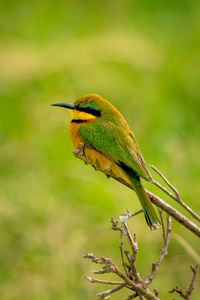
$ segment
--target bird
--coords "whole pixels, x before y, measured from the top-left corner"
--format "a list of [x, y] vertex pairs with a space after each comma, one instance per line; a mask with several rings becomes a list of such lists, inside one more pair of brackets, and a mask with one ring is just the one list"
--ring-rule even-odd
[[73, 104], [69, 103], [57, 103], [51, 105], [69, 109], [71, 113], [71, 121], [69, 125], [69, 134], [73, 144], [75, 151], [83, 150], [85, 162], [91, 164], [96, 169], [101, 171], [107, 175], [107, 177], [111, 177], [121, 182], [135, 191], [140, 201], [147, 224], [151, 230], [156, 229], [161, 224], [152, 203], [142, 184], [142, 179], [143, 179], [151, 183], [152, 179], [148, 170], [137, 143], [134, 135], [128, 124], [122, 115], [109, 101], [98, 95], [94, 94], [90, 94], [79, 98]]

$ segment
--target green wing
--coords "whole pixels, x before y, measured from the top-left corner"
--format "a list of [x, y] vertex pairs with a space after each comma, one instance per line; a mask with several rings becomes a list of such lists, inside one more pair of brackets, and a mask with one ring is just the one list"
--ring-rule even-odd
[[150, 178], [149, 174], [136, 142], [134, 137], [132, 133], [127, 131], [126, 129], [115, 124], [110, 121], [99, 120], [79, 126], [79, 133], [84, 143], [88, 146], [95, 149], [100, 152], [104, 154], [104, 155], [118, 164], [123, 164], [135, 171], [137, 174], [147, 180], [151, 179]]

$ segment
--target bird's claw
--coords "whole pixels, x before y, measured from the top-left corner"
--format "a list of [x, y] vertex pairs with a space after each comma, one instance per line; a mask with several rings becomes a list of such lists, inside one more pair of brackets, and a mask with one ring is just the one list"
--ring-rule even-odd
[[84, 143], [79, 143], [78, 149], [74, 150], [72, 153], [76, 156], [84, 156]]

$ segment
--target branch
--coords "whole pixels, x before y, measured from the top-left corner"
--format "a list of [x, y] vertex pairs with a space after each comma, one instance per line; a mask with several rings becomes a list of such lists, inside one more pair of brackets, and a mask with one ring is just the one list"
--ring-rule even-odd
[[122, 283], [120, 284], [116, 287], [112, 289], [105, 291], [101, 293], [99, 293], [97, 294], [98, 300], [100, 300], [109, 299], [110, 297], [109, 295], [120, 290], [120, 289], [124, 288], [125, 284], [126, 283]]
[[185, 293], [183, 292], [181, 288], [177, 287], [177, 286], [170, 291], [169, 292], [169, 293], [173, 293], [175, 292], [180, 295], [183, 299], [190, 300], [190, 297], [194, 288], [194, 284], [196, 279], [199, 267], [198, 263], [195, 267], [195, 268], [192, 266], [190, 266], [190, 268], [193, 273], [193, 275], [189, 286]]
[[151, 165], [150, 165], [153, 170], [162, 178], [167, 185], [171, 188], [175, 195], [174, 195], [159, 183], [156, 180], [152, 179], [152, 183], [158, 187], [165, 192], [165, 193], [176, 201], [185, 209], [198, 221], [200, 222], [200, 216], [195, 212], [187, 205], [181, 200], [178, 190], [172, 185], [169, 181], [155, 166]]
[[[151, 273], [146, 280], [141, 278], [141, 276], [137, 268], [136, 263], [137, 256], [138, 250], [138, 246], [135, 233], [132, 237], [126, 222], [130, 217], [130, 214], [125, 215], [121, 215], [120, 218], [121, 226], [112, 217], [111, 221], [112, 225], [112, 230], [120, 232], [120, 250], [122, 265], [124, 268], [124, 274], [112, 259], [113, 258], [106, 257], [96, 258], [92, 253], [88, 253], [83, 257], [89, 259], [95, 263], [103, 265], [103, 267], [99, 270], [91, 271], [96, 274], [113, 273], [117, 275], [122, 281], [113, 281], [103, 280], [96, 278], [90, 277], [86, 277], [87, 280], [92, 283], [99, 283], [104, 284], [117, 285], [117, 287], [113, 288], [101, 293], [97, 294], [98, 299], [108, 299], [112, 293], [116, 292], [120, 289], [125, 288], [133, 290], [135, 293], [129, 296], [126, 300], [130, 300], [139, 297], [139, 299], [144, 300], [144, 298], [152, 300], [160, 300], [157, 289], [154, 289], [154, 294], [150, 291], [148, 287], [151, 283], [155, 277], [162, 262], [164, 258], [167, 254], [167, 248], [169, 243], [169, 239], [171, 230], [171, 218], [169, 215], [167, 218], [167, 228], [165, 233], [164, 222], [162, 222], [162, 226], [164, 241], [164, 245], [160, 255], [156, 264], [152, 264], [152, 269]], [[124, 246], [123, 238], [125, 238], [129, 245], [131, 250], [131, 253], [123, 248]], [[125, 256], [127, 261], [125, 263]]]
[[122, 265], [127, 276], [128, 276], [127, 266], [124, 260], [123, 244], [123, 229], [121, 227], [117, 226], [118, 224], [119, 223], [113, 220], [115, 219], [111, 218], [112, 228], [113, 230], [117, 230], [120, 231], [120, 251], [121, 255]]
[[[117, 291], [122, 288], [126, 287], [130, 289], [130, 288], [136, 292], [137, 292], [138, 296], [140, 295], [144, 295], [146, 299], [153, 300], [160, 300], [160, 299], [150, 292], [147, 287], [144, 286], [140, 283], [137, 284], [123, 273], [120, 270], [113, 260], [110, 258], [105, 257], [101, 257], [101, 259], [100, 260], [104, 262], [105, 266], [103, 267], [106, 269], [110, 269], [111, 272], [114, 273], [124, 281], [114, 289], [112, 289], [112, 293]], [[97, 296], [101, 295], [106, 296], [111, 293], [111, 290], [98, 294], [97, 295]], [[86, 253], [85, 257], [88, 257]], [[99, 299], [103, 299], [105, 298], [101, 298]]]
[[162, 225], [164, 241], [164, 245], [161, 251], [161, 253], [157, 262], [152, 264], [152, 271], [151, 273], [146, 280], [147, 284], [149, 285], [155, 277], [156, 273], [157, 273], [160, 266], [164, 258], [168, 253], [167, 251], [169, 243], [170, 236], [171, 230], [171, 216], [168, 215], [167, 218], [167, 225], [166, 234], [164, 228], [164, 224], [163, 222], [161, 223]]
[[[113, 273], [122, 280], [119, 281], [102, 280], [98, 278], [90, 277], [86, 277], [87, 280], [92, 283], [106, 284], [111, 285], [116, 285], [116, 287], [97, 294], [98, 300], [110, 299], [111, 295], [112, 294], [124, 288], [128, 289], [133, 291], [134, 293], [128, 296], [127, 300], [136, 299], [138, 296], [140, 300], [148, 299], [151, 300], [161, 300], [158, 296], [158, 290], [154, 287], [154, 294], [149, 290], [149, 286], [155, 278], [156, 275], [167, 253], [169, 242], [171, 230], [171, 216], [168, 215], [167, 218], [166, 231], [165, 229], [163, 217], [161, 223], [163, 234], [164, 244], [157, 262], [152, 264], [152, 270], [149, 276], [145, 279], [142, 278], [138, 269], [136, 265], [136, 261], [138, 252], [138, 246], [135, 233], [132, 237], [126, 222], [129, 218], [129, 214], [120, 216], [120, 224], [112, 218], [111, 220], [112, 226], [112, 230], [119, 231], [120, 233], [120, 249], [122, 265], [124, 268], [124, 273], [122, 272], [112, 258], [103, 256], [100, 258], [96, 258], [92, 253], [88, 253], [83, 257], [89, 259], [96, 264], [104, 266], [99, 270], [91, 271], [95, 274]], [[195, 268], [191, 266], [190, 267], [193, 273], [191, 281], [188, 288], [185, 293], [178, 287], [174, 288], [170, 293], [177, 292], [183, 299], [189, 300], [193, 290], [198, 270], [199, 264]], [[123, 248], [124, 244], [123, 239], [125, 238], [130, 247], [131, 253]]]
[[84, 277], [91, 283], [98, 283], [105, 284], [116, 285], [120, 285], [124, 282], [120, 281], [114, 281], [100, 280], [100, 279], [88, 276]]
[[[87, 280], [92, 283], [96, 283], [114, 285], [118, 286], [98, 294], [97, 295], [98, 299], [101, 300], [110, 299], [110, 295], [124, 288], [134, 291], [134, 294], [128, 296], [127, 300], [130, 300], [139, 297], [140, 300], [148, 299], [153, 300], [161, 300], [158, 297], [158, 290], [154, 288], [154, 294], [149, 290], [149, 286], [154, 279], [159, 269], [164, 258], [167, 254], [167, 250], [171, 231], [171, 216], [175, 218], [180, 223], [198, 236], [200, 237], [200, 227], [194, 223], [170, 205], [157, 196], [147, 190], [146, 190], [152, 202], [157, 205], [160, 216], [162, 229], [162, 233], [164, 241], [163, 247], [157, 262], [152, 264], [152, 270], [149, 276], [145, 279], [142, 278], [137, 268], [136, 263], [138, 248], [136, 237], [136, 235], [132, 236], [127, 225], [127, 220], [132, 217], [143, 211], [143, 209], [131, 215], [127, 210], [128, 213], [120, 216], [121, 225], [119, 226], [117, 222], [112, 219], [112, 229], [120, 232], [120, 250], [122, 265], [124, 269], [124, 274], [119, 268], [113, 260], [109, 257], [96, 258], [93, 254], [89, 253], [83, 256], [93, 261], [94, 263], [104, 265], [100, 270], [91, 271], [95, 274], [115, 273], [122, 281], [115, 281], [103, 280], [92, 277], [86, 277]], [[156, 171], [172, 190], [174, 194], [169, 191], [159, 183], [152, 179], [152, 183], [158, 187], [173, 199], [180, 203], [191, 215], [199, 221], [200, 217], [180, 199], [179, 193], [171, 183], [166, 179], [162, 173], [152, 166], [152, 168]], [[184, 295], [181, 289], [177, 287], [172, 290], [171, 293], [176, 292], [185, 299], [189, 300], [194, 287], [194, 282], [195, 282], [198, 270], [198, 264], [195, 268], [191, 267], [193, 274], [193, 276], [190, 284]], [[86, 159], [84, 152], [84, 144], [80, 143], [78, 149], [73, 152], [76, 157], [82, 160], [86, 163], [92, 163]], [[107, 170], [105, 173], [107, 177], [113, 177], [133, 190], [133, 187], [122, 178], [114, 176], [116, 174], [112, 174], [112, 170]], [[125, 238], [131, 249], [131, 254], [126, 250], [123, 249], [124, 245], [123, 239]], [[167, 213], [167, 225], [166, 231], [162, 215], [162, 209]]]
[[181, 224], [192, 232], [199, 237], [200, 237], [200, 226], [197, 225], [190, 220], [177, 210], [170, 205], [164, 201], [159, 197], [147, 190], [145, 191], [148, 193], [149, 197], [152, 202], [153, 203], [166, 212], [179, 222]]
[[[192, 232], [199, 237], [200, 237], [200, 226], [197, 225], [190, 220], [177, 210], [167, 203], [157, 196], [150, 192], [151, 191], [146, 190], [152, 202], [174, 218], [180, 223]], [[79, 143], [79, 148], [74, 151], [73, 152], [74, 156], [82, 160], [87, 164], [91, 163], [86, 157], [84, 153], [84, 147], [85, 147], [84, 143]], [[132, 186], [125, 181], [120, 177], [114, 177], [114, 178], [130, 188], [133, 189], [133, 186]], [[105, 171], [106, 176], [109, 177], [113, 175], [110, 170], [106, 170], [108, 171]], [[95, 167], [95, 170], [98, 170], [103, 171], [98, 168]], [[171, 197], [170, 191], [169, 193], [166, 193]], [[166, 189], [160, 187], [162, 185], [158, 186], [162, 189]]]

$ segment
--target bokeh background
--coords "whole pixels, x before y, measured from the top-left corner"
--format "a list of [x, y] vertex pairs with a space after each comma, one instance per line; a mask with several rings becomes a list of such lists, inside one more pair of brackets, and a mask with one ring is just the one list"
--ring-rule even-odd
[[[51, 102], [73, 102], [76, 98], [89, 93], [98, 93], [111, 101], [124, 115], [134, 132], [146, 161], [158, 167], [180, 191], [183, 200], [199, 213], [200, 203], [200, 161], [199, 157], [200, 137], [200, 2], [195, 0], [155, 1], [136, 0], [112, 1], [0, 1], [0, 8], [0, 277], [0, 298], [6, 300], [54, 300], [95, 299], [95, 294], [108, 287], [91, 285], [83, 277], [96, 267], [81, 258], [87, 252], [92, 252], [99, 256], [111, 256], [120, 265], [119, 236], [110, 230], [110, 217], [116, 218], [128, 208], [133, 212], [140, 208], [134, 192], [88, 167], [72, 155], [72, 146], [67, 131], [67, 126], [70, 120], [69, 112], [61, 109], [50, 107]], [[186, 288], [191, 277], [189, 265], [197, 262], [194, 252], [200, 253], [200, 243], [196, 237], [174, 221], [173, 231], [168, 254], [152, 286], [159, 288], [161, 299], [173, 299], [168, 291], [177, 285]], [[139, 245], [138, 266], [143, 276], [147, 276], [162, 247], [161, 231], [149, 232], [142, 215], [130, 221], [130, 231], [136, 233]], [[161, 196], [175, 207], [179, 207], [153, 186], [146, 184], [149, 189]], [[122, 291], [114, 295], [112, 299], [125, 299], [129, 293]], [[198, 280], [192, 299], [199, 299], [200, 285]], [[186, 241], [186, 246], [180, 240], [180, 236]]]

